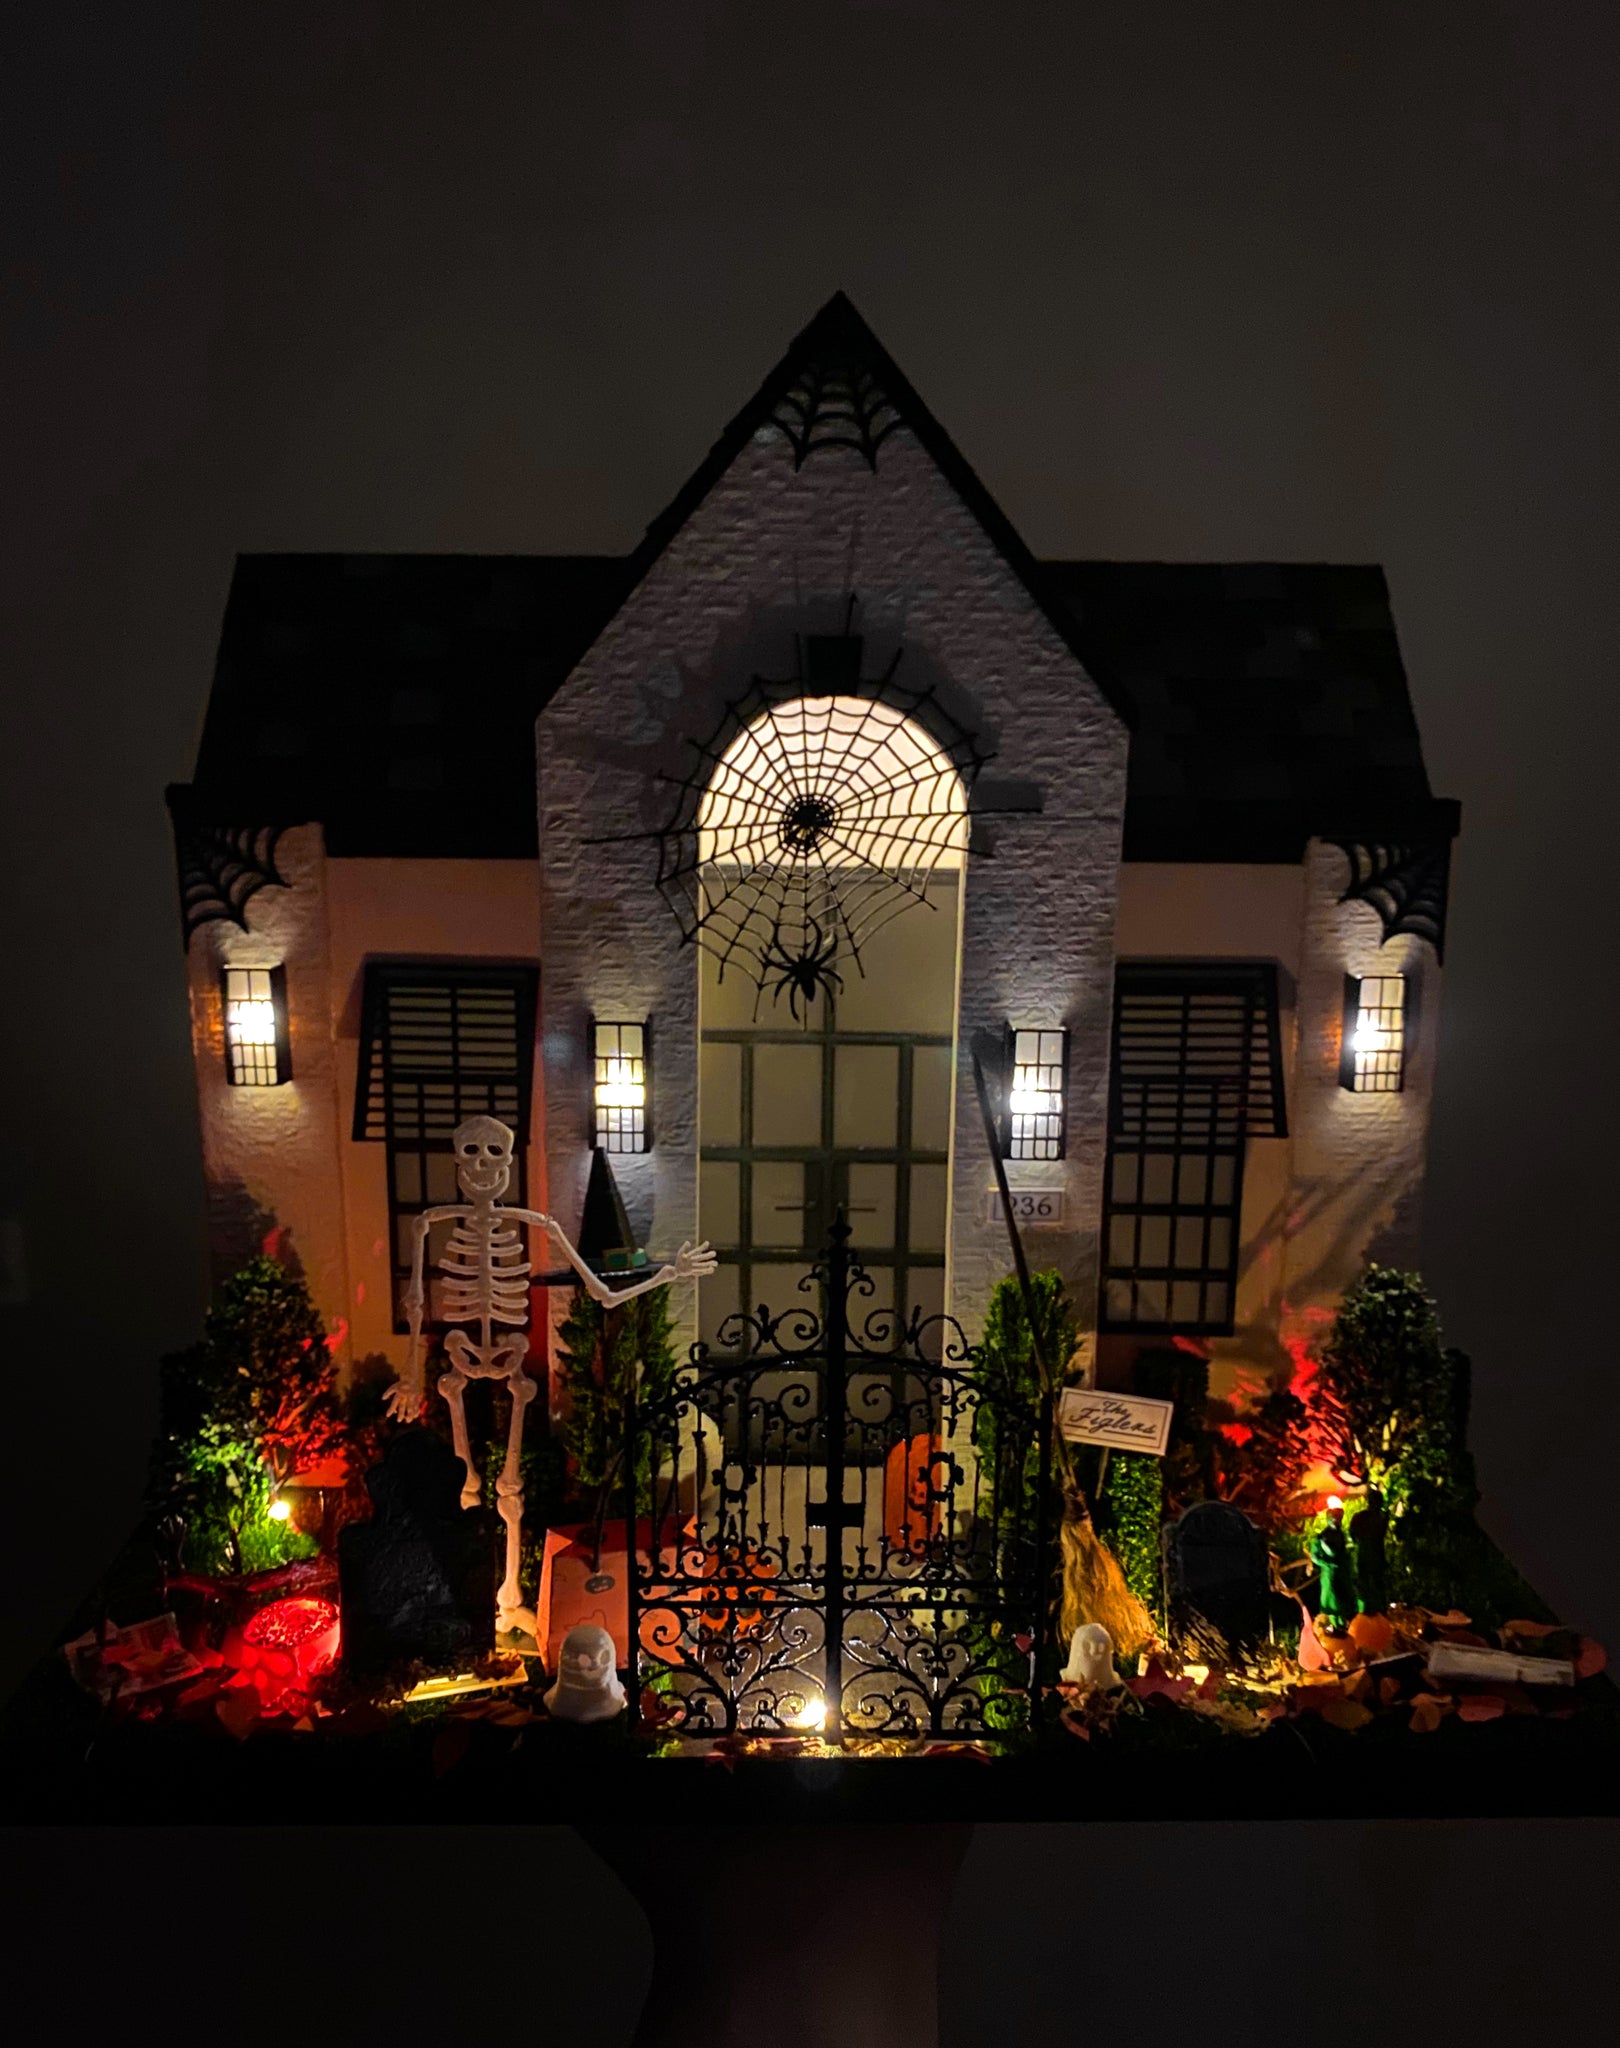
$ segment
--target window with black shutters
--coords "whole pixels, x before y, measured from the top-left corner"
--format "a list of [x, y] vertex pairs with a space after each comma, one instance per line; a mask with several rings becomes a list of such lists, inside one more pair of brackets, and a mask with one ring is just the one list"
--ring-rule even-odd
[[1104, 1225], [1102, 1327], [1106, 1330], [1221, 1335], [1233, 1328], [1245, 1149], [1249, 1137], [1286, 1135], [1275, 966], [1268, 963], [1126, 963], [1117, 968]]
[[[521, 1207], [526, 1199], [525, 1155], [532, 1093], [537, 975], [533, 967], [501, 967], [437, 962], [413, 965], [373, 962], [366, 967], [353, 1137], [385, 1145], [396, 1332], [406, 1328], [402, 1297], [410, 1275], [414, 1220], [425, 1208], [461, 1202], [450, 1138], [458, 1123], [475, 1114], [490, 1114], [515, 1132], [514, 1167], [505, 1201]], [[427, 1257], [430, 1273], [453, 1226], [446, 1221], [430, 1232]], [[430, 1286], [430, 1319], [437, 1319]]]

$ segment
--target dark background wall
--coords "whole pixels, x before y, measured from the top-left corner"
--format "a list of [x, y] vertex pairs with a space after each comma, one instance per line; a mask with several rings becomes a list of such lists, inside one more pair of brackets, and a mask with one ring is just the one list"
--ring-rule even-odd
[[[200, 1187], [163, 783], [188, 773], [233, 553], [250, 549], [618, 550], [631, 543], [803, 319], [837, 285], [848, 289], [1039, 553], [1384, 562], [1437, 790], [1463, 800], [1426, 1257], [1450, 1335], [1477, 1359], [1476, 1436], [1490, 1525], [1559, 1609], [1620, 1644], [1613, 1559], [1615, 1026], [1617, 388], [1620, 34], [1604, 0], [1028, 7], [897, 0], [788, 9], [729, 0], [575, 8], [279, 2], [273, 7], [62, 5], [12, 10], [0, 66], [6, 219], [0, 999], [0, 1210], [22, 1219], [29, 1299], [0, 1309], [10, 1414], [3, 1520], [6, 1679], [37, 1654], [134, 1512], [159, 1353], [195, 1330], [201, 1296]], [[1609, 1836], [1580, 1828], [987, 1832], [966, 1868], [954, 1929], [949, 2042], [1130, 2027], [1156, 1982], [1212, 2040], [1298, 2022], [1320, 2039], [1416, 2038], [1455, 2000], [1491, 2041], [1581, 2013]], [[163, 1916], [240, 1929], [302, 1877], [366, 1908], [399, 1882], [396, 1851], [366, 1836], [311, 1854], [288, 1837], [220, 1836], [207, 1853], [223, 1889], [162, 1838], [31, 1845], [39, 1914], [80, 1893], [109, 1966], [140, 1971]], [[603, 1872], [566, 1865], [567, 1837], [510, 1836], [484, 1849], [532, 1890], [536, 1976], [492, 1997], [515, 2015], [590, 2013], [600, 1954], [641, 1937]], [[450, 1949], [379, 1996], [402, 2016], [458, 1974]], [[628, 2025], [630, 1979], [608, 1984], [605, 2040]], [[31, 1996], [51, 2011], [63, 1986], [41, 1964]]]

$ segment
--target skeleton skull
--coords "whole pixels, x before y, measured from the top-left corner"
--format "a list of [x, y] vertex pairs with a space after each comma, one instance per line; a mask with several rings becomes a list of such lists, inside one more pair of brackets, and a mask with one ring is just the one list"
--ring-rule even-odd
[[489, 1196], [497, 1198], [506, 1192], [510, 1180], [514, 1147], [514, 1134], [508, 1126], [489, 1116], [478, 1115], [461, 1122], [453, 1132], [452, 1141], [461, 1191], [470, 1197]]

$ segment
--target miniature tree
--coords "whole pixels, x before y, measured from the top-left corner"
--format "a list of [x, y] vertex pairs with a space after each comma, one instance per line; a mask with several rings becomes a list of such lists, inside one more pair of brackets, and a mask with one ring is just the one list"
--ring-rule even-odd
[[1142, 1453], [1111, 1451], [1097, 1491], [1097, 1518], [1099, 1532], [1120, 1565], [1130, 1590], [1146, 1608], [1156, 1611], [1161, 1606], [1160, 1541], [1164, 1493], [1161, 1460]]
[[1452, 1375], [1442, 1351], [1436, 1306], [1415, 1274], [1371, 1264], [1345, 1296], [1322, 1349], [1317, 1384], [1318, 1419], [1333, 1440], [1344, 1471], [1382, 1489], [1409, 1454], [1420, 1452], [1425, 1463], [1448, 1460], [1454, 1448]]
[[988, 1306], [979, 1351], [979, 1383], [986, 1398], [975, 1409], [972, 1435], [985, 1472], [997, 1533], [1032, 1532], [1036, 1525], [1035, 1490], [1038, 1482], [1039, 1436], [1036, 1422], [1044, 1392], [1034, 1336], [1040, 1338], [1040, 1352], [1060, 1375], [1075, 1350], [1079, 1324], [1060, 1273], [1051, 1269], [1031, 1275], [1030, 1292], [1035, 1318], [1034, 1335], [1019, 1282], [1009, 1276], [996, 1285]]
[[668, 1391], [676, 1365], [667, 1287], [660, 1287], [617, 1306], [600, 1304], [582, 1290], [578, 1292], [559, 1333], [558, 1366], [566, 1401], [563, 1441], [569, 1487], [579, 1497], [596, 1494], [599, 1520], [622, 1463], [627, 1404], [633, 1389], [641, 1399], [657, 1399]]
[[263, 1569], [313, 1551], [313, 1542], [268, 1514], [276, 1490], [285, 1480], [329, 1454], [341, 1441], [343, 1422], [326, 1334], [303, 1281], [269, 1257], [256, 1257], [222, 1285], [206, 1317], [202, 1343], [162, 1361], [160, 1384], [160, 1424], [148, 1501], [156, 1521], [179, 1528], [179, 1560], [194, 1569], [239, 1572]]

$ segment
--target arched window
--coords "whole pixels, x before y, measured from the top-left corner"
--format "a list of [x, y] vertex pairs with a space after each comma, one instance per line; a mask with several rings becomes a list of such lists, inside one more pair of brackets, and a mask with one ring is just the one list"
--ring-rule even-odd
[[703, 897], [702, 942], [721, 968], [746, 966], [772, 1004], [785, 996], [792, 1009], [868, 970], [867, 952], [876, 933], [902, 912], [928, 902], [931, 882], [960, 871], [968, 845], [967, 797], [961, 776], [942, 748], [922, 726], [878, 699], [831, 695], [796, 697], [772, 708], [735, 734], [717, 764], [698, 809], [698, 862]]

